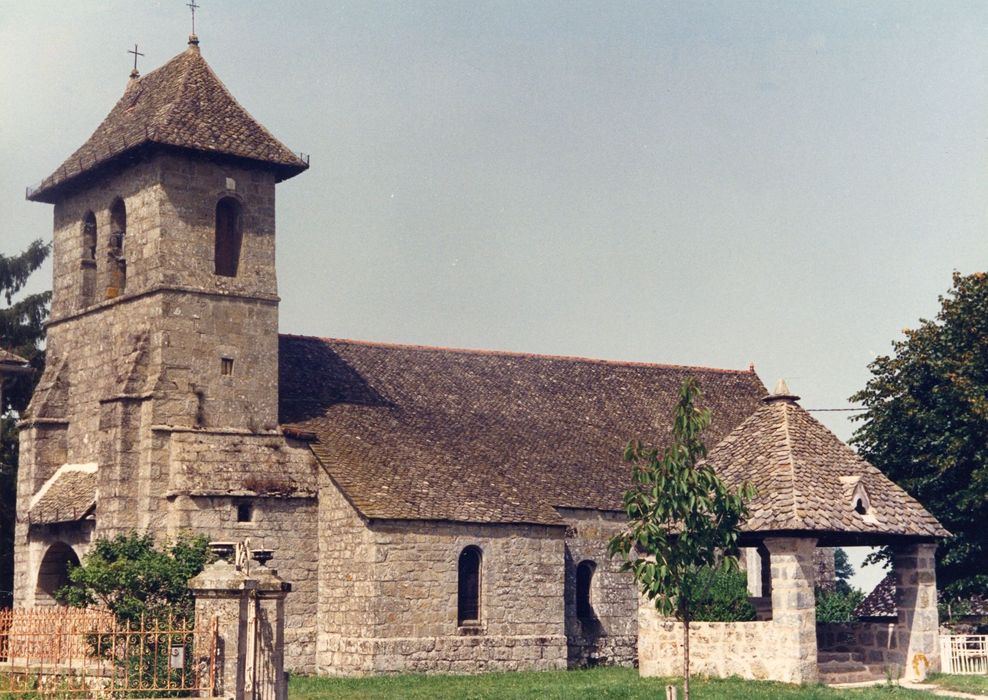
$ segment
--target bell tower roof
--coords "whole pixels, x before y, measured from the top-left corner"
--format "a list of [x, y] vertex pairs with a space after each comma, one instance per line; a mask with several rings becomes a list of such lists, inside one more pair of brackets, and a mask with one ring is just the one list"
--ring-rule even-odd
[[88, 140], [39, 185], [28, 192], [28, 200], [54, 203], [63, 188], [115, 162], [135, 157], [143, 150], [156, 147], [175, 148], [225, 156], [254, 163], [274, 171], [279, 182], [308, 169], [308, 162], [285, 146], [253, 118], [237, 101], [219, 79], [201, 55], [197, 41], [190, 41], [190, 47], [148, 75], [130, 80], [122, 97]]

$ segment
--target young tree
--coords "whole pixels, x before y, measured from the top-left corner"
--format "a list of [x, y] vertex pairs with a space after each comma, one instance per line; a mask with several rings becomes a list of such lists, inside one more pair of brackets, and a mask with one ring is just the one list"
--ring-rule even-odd
[[625, 460], [632, 463], [633, 487], [624, 495], [624, 508], [629, 520], [628, 527], [609, 542], [609, 554], [623, 557], [622, 570], [631, 571], [643, 595], [651, 601], [660, 614], [673, 617], [682, 623], [684, 647], [684, 697], [689, 699], [689, 625], [691, 618], [691, 601], [699, 596], [704, 570], [717, 566], [726, 570], [736, 568], [741, 520], [746, 516], [746, 503], [754, 494], [749, 484], [732, 491], [717, 475], [711, 466], [700, 461], [707, 455], [701, 432], [710, 424], [710, 411], [699, 408], [700, 392], [696, 379], [688, 378], [682, 385], [675, 412], [671, 443], [663, 450], [633, 440], [625, 449]]
[[893, 341], [893, 354], [876, 358], [869, 366], [872, 376], [865, 388], [850, 398], [863, 404], [867, 411], [855, 419], [862, 421], [851, 441], [861, 454], [917, 499], [955, 535], [940, 546], [937, 556], [937, 580], [952, 596], [965, 596], [988, 590], [988, 499], [984, 498], [988, 490], [988, 276], [982, 273], [965, 276], [955, 273], [951, 290], [939, 299], [941, 307], [934, 320], [921, 319], [918, 328], [905, 331], [905, 340]]
[[9, 605], [13, 578], [13, 532], [15, 519], [18, 442], [16, 423], [20, 414], [26, 407], [44, 365], [44, 352], [41, 346], [51, 293], [47, 292], [28, 295], [14, 302], [15, 297], [23, 288], [32, 272], [39, 268], [51, 252], [50, 246], [37, 239], [23, 253], [10, 257], [0, 254], [0, 337], [0, 348], [14, 353], [28, 360], [35, 372], [2, 377], [3, 387], [0, 408], [0, 608]]
[[72, 568], [69, 573], [70, 583], [55, 593], [59, 601], [75, 607], [106, 606], [119, 620], [129, 623], [166, 616], [191, 620], [194, 610], [194, 599], [188, 587], [188, 580], [200, 572], [208, 561], [208, 537], [181, 532], [174, 542], [157, 545], [150, 534], [141, 535], [132, 532], [109, 539], [98, 538], [79, 566]]

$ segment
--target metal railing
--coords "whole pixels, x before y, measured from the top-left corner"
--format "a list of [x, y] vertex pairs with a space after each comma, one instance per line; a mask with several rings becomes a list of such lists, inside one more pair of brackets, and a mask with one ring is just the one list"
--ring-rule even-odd
[[988, 635], [940, 635], [942, 672], [950, 674], [979, 675], [988, 674]]
[[210, 693], [215, 686], [218, 619], [194, 620], [166, 615], [127, 621], [118, 620], [108, 611], [51, 607], [0, 610], [0, 698], [23, 699], [31, 698], [144, 697], [186, 697]]

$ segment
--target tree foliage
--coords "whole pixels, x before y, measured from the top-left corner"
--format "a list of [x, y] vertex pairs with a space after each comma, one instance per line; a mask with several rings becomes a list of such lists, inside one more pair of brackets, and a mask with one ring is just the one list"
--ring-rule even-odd
[[816, 621], [823, 623], [844, 623], [853, 622], [858, 619], [854, 612], [857, 607], [865, 598], [864, 593], [859, 589], [848, 586], [846, 588], [830, 591], [822, 589], [816, 589]]
[[937, 578], [952, 596], [967, 595], [988, 589], [988, 529], [982, 525], [988, 520], [988, 391], [988, 276], [982, 273], [965, 276], [955, 273], [951, 290], [939, 299], [941, 307], [934, 320], [921, 319], [918, 328], [905, 330], [905, 339], [893, 342], [893, 353], [876, 358], [869, 366], [872, 375], [865, 388], [850, 398], [864, 405], [867, 411], [856, 419], [863, 421], [851, 441], [861, 454], [922, 503], [955, 535], [942, 544], [937, 555]]
[[188, 580], [200, 572], [208, 561], [208, 537], [181, 532], [174, 541], [158, 545], [150, 534], [131, 533], [109, 538], [98, 538], [79, 566], [69, 569], [69, 584], [56, 593], [59, 602], [78, 607], [104, 605], [122, 622], [131, 622], [171, 615], [191, 619], [194, 609], [194, 599], [188, 587]]
[[706, 567], [698, 571], [690, 605], [692, 619], [697, 621], [728, 622], [748, 621], [756, 619], [756, 611], [749, 598], [746, 573], [736, 569], [725, 570], [720, 567]]
[[35, 371], [29, 374], [19, 374], [3, 378], [2, 404], [0, 408], [0, 608], [9, 604], [13, 578], [13, 532], [15, 519], [18, 442], [16, 423], [19, 416], [27, 406], [34, 388], [44, 366], [44, 354], [42, 344], [51, 295], [47, 292], [27, 295], [14, 301], [23, 288], [32, 272], [38, 269], [49, 255], [51, 246], [36, 239], [23, 253], [13, 256], [0, 255], [0, 347], [27, 359]]
[[714, 567], [737, 568], [739, 529], [753, 491], [748, 484], [733, 491], [719, 478], [710, 465], [700, 461], [707, 455], [701, 434], [710, 422], [710, 411], [698, 407], [701, 396], [697, 381], [689, 377], [682, 385], [675, 413], [670, 443], [664, 450], [632, 440], [625, 449], [625, 460], [632, 464], [633, 487], [624, 494], [624, 507], [629, 526], [609, 542], [609, 555], [623, 557], [622, 569], [632, 573], [643, 595], [651, 600], [660, 614], [674, 617], [684, 625], [684, 695], [689, 697], [689, 622], [692, 618], [691, 601], [702, 593], [702, 571]]
[[840, 592], [847, 592], [851, 590], [850, 581], [855, 572], [853, 567], [846, 552], [843, 548], [837, 547], [834, 551], [836, 590]]

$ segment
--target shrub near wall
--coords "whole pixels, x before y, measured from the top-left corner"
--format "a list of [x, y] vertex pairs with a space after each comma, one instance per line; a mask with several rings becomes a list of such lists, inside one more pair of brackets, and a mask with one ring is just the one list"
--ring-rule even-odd
[[756, 615], [755, 609], [749, 600], [745, 573], [737, 570], [712, 569], [708, 567], [701, 570], [697, 575], [694, 590], [701, 592], [691, 600], [693, 620], [707, 622], [737, 622], [754, 620]]

